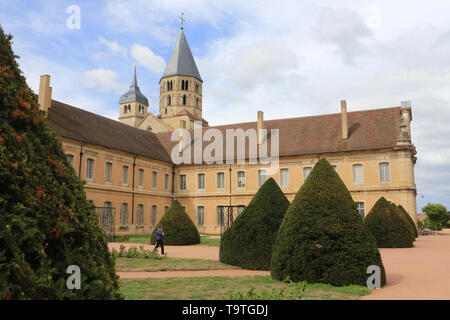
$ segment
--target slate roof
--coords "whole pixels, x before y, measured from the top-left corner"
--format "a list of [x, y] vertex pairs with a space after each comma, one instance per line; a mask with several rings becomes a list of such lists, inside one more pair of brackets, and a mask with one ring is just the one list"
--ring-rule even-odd
[[127, 93], [126, 93], [120, 97], [119, 102], [120, 104], [124, 103], [133, 102], [138, 102], [146, 105], [147, 106], [149, 105], [148, 100], [141, 92], [138, 85], [137, 84], [136, 71], [136, 67], [134, 70], [134, 74], [133, 78], [132, 83]]
[[167, 65], [161, 79], [167, 77], [176, 75], [187, 76], [191, 76], [196, 78], [202, 82], [202, 79], [198, 70], [189, 46], [183, 31], [183, 29], [181, 29], [180, 33]]

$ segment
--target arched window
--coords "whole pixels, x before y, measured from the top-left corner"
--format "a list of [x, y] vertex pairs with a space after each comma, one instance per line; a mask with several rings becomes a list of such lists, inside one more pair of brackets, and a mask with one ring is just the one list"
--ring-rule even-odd
[[196, 83], [195, 88], [195, 92], [198, 93], [199, 93], [199, 85], [200, 84]]
[[185, 90], [188, 90], [188, 80], [186, 80], [185, 83]]
[[152, 130], [151, 126], [148, 126], [146, 130], [149, 132], [152, 132]]
[[185, 80], [182, 80], [181, 85], [182, 83], [182, 88], [180, 89], [185, 90]]
[[183, 105], [186, 105], [186, 95], [183, 95]]
[[168, 80], [167, 85], [167, 91], [171, 90], [170, 89], [170, 83]]
[[167, 101], [168, 102], [168, 106], [172, 105], [171, 104], [171, 98], [169, 95]]
[[199, 99], [197, 96], [196, 101], [196, 107], [199, 107]]

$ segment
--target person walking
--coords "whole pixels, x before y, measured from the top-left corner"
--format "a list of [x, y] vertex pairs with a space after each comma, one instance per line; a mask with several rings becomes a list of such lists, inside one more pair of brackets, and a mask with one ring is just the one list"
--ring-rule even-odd
[[164, 254], [164, 245], [163, 240], [164, 234], [162, 225], [160, 225], [158, 231], [157, 229], [156, 238], [156, 245], [154, 249], [155, 250], [157, 250], [158, 247], [161, 247], [161, 254], [165, 255]]

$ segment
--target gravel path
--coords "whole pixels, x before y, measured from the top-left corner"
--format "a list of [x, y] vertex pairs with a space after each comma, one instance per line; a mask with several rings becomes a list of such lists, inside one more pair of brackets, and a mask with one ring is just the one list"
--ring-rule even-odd
[[363, 297], [364, 300], [380, 300], [384, 299], [389, 300], [426, 300], [433, 299], [446, 300], [450, 299], [450, 232], [447, 228], [441, 235], [436, 235], [420, 236], [414, 243], [414, 248], [394, 249], [380, 249], [381, 256], [387, 273], [387, 282], [385, 286], [378, 290], [373, 290], [371, 294]]

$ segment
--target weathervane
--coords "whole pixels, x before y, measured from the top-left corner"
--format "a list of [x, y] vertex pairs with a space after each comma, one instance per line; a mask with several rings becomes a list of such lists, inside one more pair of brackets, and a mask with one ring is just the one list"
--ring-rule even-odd
[[184, 16], [183, 18], [184, 14], [182, 11], [181, 14], [179, 18], [181, 22], [181, 29], [183, 29], [183, 24], [185, 21]]

